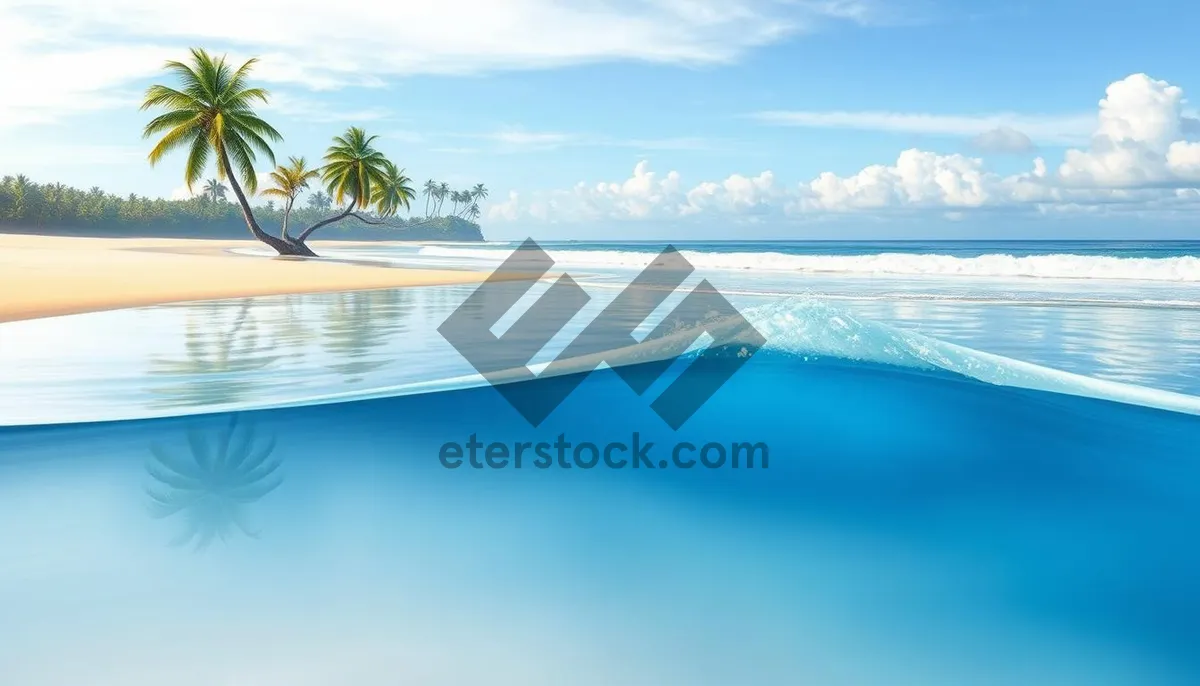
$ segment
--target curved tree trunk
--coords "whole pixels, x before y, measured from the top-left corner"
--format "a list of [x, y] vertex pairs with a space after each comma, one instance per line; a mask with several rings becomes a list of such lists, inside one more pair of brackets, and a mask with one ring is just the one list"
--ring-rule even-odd
[[308, 256], [316, 255], [302, 243], [298, 245], [271, 235], [262, 230], [253, 215], [247, 199], [231, 167], [227, 153], [224, 146], [220, 145], [218, 150], [219, 160], [228, 179], [231, 187], [239, 203], [245, 220], [250, 231], [254, 238], [274, 249], [281, 255]]
[[305, 242], [312, 233], [318, 229], [329, 225], [335, 222], [340, 222], [345, 218], [350, 216], [357, 204], [352, 201], [341, 213], [320, 221], [301, 231], [299, 236], [288, 239], [294, 248], [305, 252], [299, 252], [310, 257], [318, 257], [317, 253], [312, 252], [312, 248], [308, 247]]

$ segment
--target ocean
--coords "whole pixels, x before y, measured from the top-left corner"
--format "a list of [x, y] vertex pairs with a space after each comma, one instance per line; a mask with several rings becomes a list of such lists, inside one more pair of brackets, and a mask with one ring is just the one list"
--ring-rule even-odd
[[[844, 684], [1186, 685], [1200, 683], [1200, 555], [1190, 545], [1200, 505], [1200, 271], [1200, 243], [1024, 242], [838, 243], [675, 243], [696, 271], [635, 333], [642, 337], [703, 278], [729, 299], [767, 341], [677, 431], [663, 421], [652, 402], [702, 354], [704, 338], [640, 395], [613, 369], [519, 383], [538, 395], [561, 383], [580, 384], [541, 424], [532, 427], [436, 330], [476, 287], [450, 286], [189, 303], [0, 324], [0, 662], [5, 684], [493, 684], [601, 686]], [[665, 247], [660, 243], [541, 243], [590, 298], [534, 360], [548, 363]], [[517, 243], [336, 247], [327, 258], [420, 267], [495, 268]], [[497, 328], [517, 329], [520, 314], [550, 287], [533, 287]], [[571, 443], [544, 466], [516, 447]], [[756, 461], [734, 462], [739, 446], [760, 446]], [[619, 444], [622, 466], [599, 458]]]

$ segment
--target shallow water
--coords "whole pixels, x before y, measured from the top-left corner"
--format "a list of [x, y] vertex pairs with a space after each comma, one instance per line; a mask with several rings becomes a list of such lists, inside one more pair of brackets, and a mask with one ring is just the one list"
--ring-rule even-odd
[[[160, 306], [0, 324], [0, 363], [7, 371], [0, 383], [0, 426], [135, 418], [282, 404], [365, 394], [377, 391], [406, 392], [475, 373], [435, 330], [474, 288], [467, 285], [331, 294], [276, 296]], [[916, 297], [855, 297], [848, 286], [838, 298], [823, 294], [799, 296], [804, 302], [826, 303], [838, 311], [983, 351], [1087, 376], [1200, 396], [1200, 308], [1015, 301], [933, 300]], [[594, 299], [563, 331], [541, 357], [548, 359], [619, 292], [620, 275], [580, 277]], [[734, 304], [745, 309], [781, 302], [783, 297], [732, 293], [717, 284]]]

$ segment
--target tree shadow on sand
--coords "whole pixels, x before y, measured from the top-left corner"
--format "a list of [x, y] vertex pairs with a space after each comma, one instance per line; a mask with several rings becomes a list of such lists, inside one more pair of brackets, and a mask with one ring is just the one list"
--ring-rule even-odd
[[186, 445], [169, 447], [158, 443], [150, 446], [152, 458], [147, 461], [146, 470], [153, 482], [145, 489], [150, 498], [150, 514], [158, 519], [174, 518], [183, 522], [183, 530], [169, 543], [174, 546], [193, 544], [196, 551], [203, 550], [216, 539], [224, 541], [239, 533], [257, 539], [260, 533], [247, 522], [246, 509], [279, 487], [284, 482], [279, 470], [283, 461], [275, 454], [275, 436], [259, 441], [253, 427], [237, 414], [231, 414], [221, 428], [215, 430], [193, 426], [185, 430]]

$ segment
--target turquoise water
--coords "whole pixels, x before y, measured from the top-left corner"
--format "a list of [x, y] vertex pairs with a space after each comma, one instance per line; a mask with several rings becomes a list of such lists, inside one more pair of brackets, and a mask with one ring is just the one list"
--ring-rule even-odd
[[[1195, 446], [1200, 438], [1197, 299], [1190, 280], [897, 274], [711, 268], [698, 270], [740, 306], [769, 343], [676, 433], [648, 407], [668, 378], [639, 398], [609, 370], [595, 373], [537, 429], [530, 427], [439, 338], [435, 327], [473, 288], [451, 287], [250, 299], [130, 310], [0, 325], [0, 603], [0, 660], [7, 684], [278, 683], [327, 684], [932, 684], [1192, 684], [1200, 682], [1194, 647], [1200, 635], [1200, 555], [1191, 544], [1200, 504]], [[629, 443], [633, 434], [657, 447], [649, 464], [621, 468], [444, 468], [438, 458], [446, 442], [552, 442]], [[697, 445], [760, 442], [770, 447], [767, 468], [659, 466], [684, 441]], [[542, 355], [546, 360], [617, 291], [631, 268], [565, 256], [594, 301]], [[372, 252], [396, 263], [487, 265], [486, 246], [418, 246]], [[1128, 273], [1187, 276], [1187, 264], [1117, 264]]]

